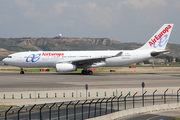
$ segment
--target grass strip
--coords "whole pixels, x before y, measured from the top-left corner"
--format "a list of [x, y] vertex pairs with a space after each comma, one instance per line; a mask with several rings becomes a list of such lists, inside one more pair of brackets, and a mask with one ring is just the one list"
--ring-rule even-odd
[[[110, 70], [120, 71], [118, 70], [123, 68], [117, 67], [109, 67], [111, 68], [107, 67], [103, 67], [101, 68], [97, 68], [97, 70], [96, 71], [92, 71], [96, 73], [101, 72], [110, 72]], [[22, 69], [26, 72], [42, 72], [39, 70], [45, 69], [43, 68], [29, 68], [27, 69]], [[0, 71], [20, 71], [20, 69], [0, 69]], [[82, 67], [81, 69], [77, 69], [77, 71], [73, 71], [69, 73], [80, 73], [82, 71]], [[49, 69], [50, 72], [56, 72], [56, 69], [54, 68], [46, 68]]]

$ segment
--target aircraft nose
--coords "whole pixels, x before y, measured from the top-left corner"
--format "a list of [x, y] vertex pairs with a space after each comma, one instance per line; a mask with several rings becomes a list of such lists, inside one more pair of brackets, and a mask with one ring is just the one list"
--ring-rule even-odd
[[5, 58], [1, 61], [5, 63], [6, 62], [6, 58]]

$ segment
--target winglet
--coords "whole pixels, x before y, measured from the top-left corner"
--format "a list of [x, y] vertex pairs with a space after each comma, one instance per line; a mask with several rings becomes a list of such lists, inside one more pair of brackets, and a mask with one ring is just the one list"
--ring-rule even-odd
[[113, 57], [117, 57], [123, 55], [123, 52], [120, 52]]

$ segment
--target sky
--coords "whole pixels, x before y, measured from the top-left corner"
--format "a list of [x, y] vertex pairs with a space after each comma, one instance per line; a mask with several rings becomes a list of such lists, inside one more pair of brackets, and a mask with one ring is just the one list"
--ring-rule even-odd
[[114, 39], [121, 42], [139, 42], [144, 43], [148, 41], [157, 31], [163, 24], [169, 23], [173, 23], [174, 25], [169, 41], [171, 43], [180, 44], [179, 38], [180, 28], [180, 0], [68, 0], [4, 0], [0, 0], [0, 38], [8, 38], [31, 37], [54, 37], [59, 35], [57, 34], [62, 34], [63, 37], [75, 37], [82, 38], [80, 37], [101, 38], [109, 38]]

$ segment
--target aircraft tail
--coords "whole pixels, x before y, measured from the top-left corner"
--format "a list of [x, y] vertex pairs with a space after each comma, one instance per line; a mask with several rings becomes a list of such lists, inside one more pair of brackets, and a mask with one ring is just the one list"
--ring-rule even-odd
[[166, 51], [167, 52], [165, 49], [169, 39], [173, 26], [173, 24], [164, 24], [152, 37], [148, 40], [149, 41], [137, 50], [150, 50], [160, 52]]

